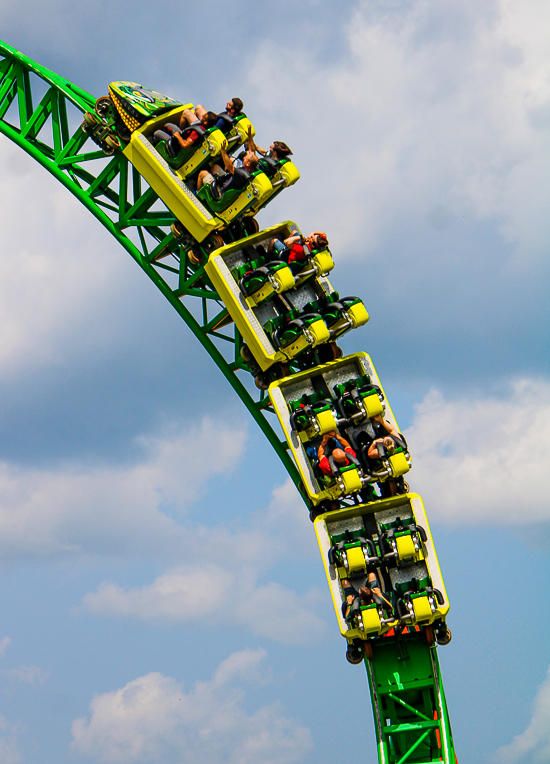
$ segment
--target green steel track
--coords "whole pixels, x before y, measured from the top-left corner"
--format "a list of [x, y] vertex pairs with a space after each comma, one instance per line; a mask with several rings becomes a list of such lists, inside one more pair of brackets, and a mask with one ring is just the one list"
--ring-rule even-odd
[[[243, 374], [250, 385], [251, 376], [240, 354], [242, 340], [219, 296], [209, 283], [202, 267], [192, 266], [170, 232], [174, 216], [119, 150], [108, 157], [94, 146], [81, 129], [82, 112], [94, 110], [95, 98], [64, 78], [39, 65], [8, 45], [0, 42], [0, 132], [38, 162], [73, 194], [118, 241], [156, 285], [210, 355], [270, 442], [296, 485], [300, 483], [299, 474], [287, 450], [286, 442], [281, 440], [269, 422], [268, 397], [262, 391], [256, 400], [237, 374]], [[447, 708], [441, 680], [436, 646], [428, 644], [424, 630], [404, 636], [397, 635], [377, 641], [373, 657], [365, 659], [372, 703], [380, 764], [434, 764], [441, 761], [452, 764], [456, 761]], [[352, 726], [354, 736], [361, 733], [361, 723]]]

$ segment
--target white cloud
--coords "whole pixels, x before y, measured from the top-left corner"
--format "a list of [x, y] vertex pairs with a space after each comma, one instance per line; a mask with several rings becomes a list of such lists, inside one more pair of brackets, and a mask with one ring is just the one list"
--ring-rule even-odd
[[11, 639], [8, 635], [0, 640], [0, 657], [4, 656], [8, 647], [11, 643]]
[[[318, 558], [318, 549], [308, 513], [293, 484], [289, 481], [273, 490], [273, 497], [268, 507], [256, 513], [247, 522], [245, 530], [229, 532], [223, 527], [202, 527], [186, 531], [185, 562], [166, 571], [147, 586], [125, 589], [115, 583], [103, 582], [96, 591], [85, 595], [82, 605], [83, 609], [100, 615], [171, 621], [209, 623], [214, 627], [227, 626], [245, 627], [253, 633], [288, 644], [307, 644], [313, 633], [318, 640], [326, 631], [326, 623], [313, 612], [321, 596], [319, 589], [299, 593], [276, 582], [264, 581], [266, 571], [275, 563], [287, 559]], [[296, 588], [301, 588], [297, 579]]]
[[261, 666], [266, 652], [246, 650], [232, 655], [220, 665], [210, 681], [198, 683], [187, 694], [174, 678], [157, 673], [151, 673], [133, 680], [121, 689], [96, 696], [90, 704], [91, 717], [76, 719], [72, 724], [73, 749], [107, 764], [122, 764], [154, 761], [159, 764], [176, 761], [180, 764], [206, 761], [210, 764], [251, 764], [260, 761], [264, 764], [288, 764], [301, 760], [312, 748], [311, 734], [307, 728], [284, 716], [279, 704], [264, 706], [248, 715], [243, 708], [245, 693], [242, 686], [244, 682], [265, 682]]
[[169, 619], [184, 622], [209, 623], [212, 628], [218, 629], [227, 625], [244, 626], [253, 633], [285, 643], [307, 644], [313, 634], [318, 638], [325, 633], [326, 625], [310, 608], [317, 601], [316, 593], [299, 595], [294, 591], [274, 582], [259, 583], [257, 571], [244, 566], [237, 559], [233, 564], [217, 565], [198, 558], [193, 564], [176, 567], [158, 577], [148, 586], [126, 590], [115, 584], [103, 583], [96, 592], [88, 593], [82, 602], [86, 609], [99, 614], [154, 619]]
[[[211, 476], [232, 469], [243, 452], [245, 435], [243, 431], [204, 420], [200, 429], [179, 431], [164, 438], [141, 438], [144, 458], [136, 464], [87, 468], [79, 465], [70, 465], [53, 470], [17, 468], [5, 463], [0, 464], [0, 550], [5, 557], [17, 555], [42, 555], [79, 552], [124, 554], [147, 551], [169, 553], [183, 540], [181, 528], [161, 508], [168, 505], [175, 513], [182, 512], [204, 489], [204, 485]], [[206, 452], [210, 454], [209, 460], [203, 459]]]
[[495, 759], [498, 764], [547, 764], [550, 760], [550, 667], [546, 677], [539, 689], [533, 705], [533, 713], [529, 724], [524, 732], [514, 738], [511, 743], [498, 749]]
[[[540, 0], [477, 3], [460, 0], [400, 3], [357, 2], [347, 34], [347, 53], [325, 56], [314, 47], [280, 40], [264, 42], [249, 68], [252, 88], [264, 117], [263, 128], [274, 135], [276, 131], [291, 143], [303, 175], [294, 197], [310, 225], [318, 225], [318, 210], [323, 209], [323, 225], [338, 244], [338, 253], [350, 246], [354, 255], [370, 250], [395, 233], [395, 227], [405, 225], [407, 231], [420, 220], [443, 226], [466, 217], [497, 221], [502, 231], [516, 246], [522, 256], [528, 254], [544, 262], [548, 238], [547, 211], [550, 200], [547, 185], [550, 146], [546, 129], [550, 116], [550, 84], [546, 30], [550, 21], [550, 7]], [[395, 258], [407, 259], [407, 278], [410, 284], [410, 241]], [[444, 216], [430, 214], [443, 209]]]
[[437, 391], [431, 391], [417, 408], [413, 424], [406, 434], [413, 460], [409, 483], [427, 502], [429, 514], [437, 519], [463, 523], [484, 523], [489, 522], [521, 524], [550, 520], [550, 505], [541, 488], [550, 462], [550, 385], [547, 381], [523, 379], [515, 382], [505, 397], [481, 397], [476, 395], [448, 401]]

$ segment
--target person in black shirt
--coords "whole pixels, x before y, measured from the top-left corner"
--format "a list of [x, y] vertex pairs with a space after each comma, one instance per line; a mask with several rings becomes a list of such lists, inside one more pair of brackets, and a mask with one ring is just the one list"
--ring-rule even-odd
[[220, 200], [227, 191], [233, 189], [241, 190], [246, 186], [252, 173], [257, 169], [258, 164], [258, 160], [256, 156], [250, 152], [246, 153], [243, 159], [238, 159], [230, 158], [226, 151], [227, 143], [225, 140], [221, 150], [221, 156], [224, 167], [216, 164], [212, 167], [211, 171], [203, 170], [199, 173], [197, 183], [197, 190], [200, 190], [204, 184], [210, 185], [212, 196], [215, 200]]

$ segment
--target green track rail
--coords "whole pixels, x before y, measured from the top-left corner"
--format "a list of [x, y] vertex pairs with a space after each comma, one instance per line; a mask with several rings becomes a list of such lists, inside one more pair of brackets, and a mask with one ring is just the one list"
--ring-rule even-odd
[[[95, 98], [69, 81], [36, 63], [5, 43], [0, 42], [0, 132], [26, 152], [68, 189], [119, 242], [160, 290], [212, 358], [272, 445], [295, 484], [299, 487], [300, 477], [286, 447], [269, 422], [269, 400], [263, 391], [255, 400], [239, 373], [251, 388], [250, 375], [240, 355], [242, 340], [219, 296], [208, 281], [202, 267], [193, 266], [170, 232], [174, 216], [120, 151], [108, 157], [92, 143], [81, 129], [82, 112], [94, 109]], [[380, 764], [432, 764], [442, 761], [446, 764], [455, 764], [456, 759], [435, 644], [428, 645], [425, 630], [405, 635], [386, 637], [376, 641], [372, 658], [365, 660], [373, 708]]]

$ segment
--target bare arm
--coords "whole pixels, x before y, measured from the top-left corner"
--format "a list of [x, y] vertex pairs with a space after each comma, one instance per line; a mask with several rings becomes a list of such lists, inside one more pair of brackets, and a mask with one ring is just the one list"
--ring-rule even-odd
[[183, 139], [180, 133], [175, 133], [174, 136], [180, 145], [180, 147], [184, 149], [189, 147], [193, 145], [195, 143], [194, 142], [191, 138]]
[[347, 448], [351, 448], [351, 446], [349, 442], [345, 439], [336, 433], [335, 433], [333, 437], [335, 437], [338, 441], [344, 448], [344, 450]]
[[381, 415], [375, 417], [375, 420], [382, 424], [386, 430], [390, 435], [399, 437], [400, 435], [399, 431], [388, 421], [383, 419]]
[[368, 457], [373, 458], [379, 458], [378, 450], [377, 448], [377, 444], [382, 443], [383, 443], [383, 439], [379, 438], [372, 442], [369, 448], [367, 453]]
[[324, 457], [326, 445], [329, 439], [333, 437], [338, 437], [336, 431], [330, 431], [324, 435], [321, 443], [318, 449], [318, 459], [320, 460]]
[[227, 141], [224, 141], [221, 148], [221, 155], [224, 165], [225, 170], [231, 174], [234, 174], [235, 168], [233, 164], [226, 151], [227, 145]]
[[283, 240], [283, 242], [286, 246], [290, 248], [293, 244], [303, 241], [303, 237], [299, 234], [295, 234]]
[[261, 154], [266, 154], [265, 150], [261, 149], [255, 145], [252, 134], [252, 127], [253, 126], [249, 125], [248, 130], [248, 138], [245, 144], [245, 148], [254, 155], [257, 152]]

